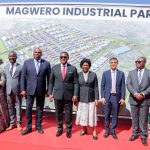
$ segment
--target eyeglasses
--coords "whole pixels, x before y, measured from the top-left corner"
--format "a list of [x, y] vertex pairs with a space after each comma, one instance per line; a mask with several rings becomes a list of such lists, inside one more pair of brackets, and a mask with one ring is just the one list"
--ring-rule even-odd
[[135, 61], [135, 63], [140, 63], [144, 61], [142, 61]]
[[60, 59], [64, 59], [62, 58], [66, 59], [68, 57], [66, 56], [60, 56]]

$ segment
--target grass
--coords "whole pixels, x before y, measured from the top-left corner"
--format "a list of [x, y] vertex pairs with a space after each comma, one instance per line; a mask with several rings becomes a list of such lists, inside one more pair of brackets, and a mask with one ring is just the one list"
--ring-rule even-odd
[[1, 54], [7, 51], [7, 49], [2, 40], [0, 40], [0, 54]]

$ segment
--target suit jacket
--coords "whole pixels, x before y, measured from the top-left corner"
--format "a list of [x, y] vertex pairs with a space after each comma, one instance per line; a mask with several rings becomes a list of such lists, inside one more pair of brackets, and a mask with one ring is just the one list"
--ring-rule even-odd
[[73, 95], [74, 96], [77, 96], [78, 94], [78, 78], [77, 69], [73, 66], [69, 64], [67, 64], [67, 68], [66, 75], [64, 80], [62, 79], [61, 68], [61, 64], [56, 64], [58, 65], [55, 65], [52, 69], [49, 85], [49, 94], [52, 95], [53, 93], [54, 99], [59, 100], [65, 99], [66, 100], [72, 100]]
[[86, 83], [83, 75], [83, 72], [80, 72], [79, 75], [78, 79], [79, 81], [79, 101], [85, 103], [92, 102], [99, 99], [98, 83], [98, 82], [96, 73], [89, 71], [87, 82]]
[[[51, 71], [50, 63], [45, 60], [41, 59], [41, 65], [40, 63], [39, 73], [37, 74], [35, 66], [34, 59], [29, 59], [25, 61], [23, 67], [21, 77], [21, 91], [27, 91], [27, 94], [30, 95], [34, 95], [36, 91], [38, 94], [39, 95], [45, 95], [46, 91], [46, 86], [47, 88], [48, 87], [49, 79], [49, 78]], [[47, 86], [45, 85], [47, 84]]]
[[[111, 70], [107, 70], [106, 72], [105, 70], [102, 76], [101, 85], [101, 98], [105, 98], [107, 102], [108, 99], [109, 101], [109, 99], [111, 95], [112, 82], [111, 75]], [[116, 95], [117, 93], [116, 97], [118, 101], [121, 99], [125, 99], [126, 88], [125, 87], [125, 77], [124, 72], [121, 71], [117, 69], [116, 78]]]
[[23, 66], [18, 63], [16, 63], [16, 69], [13, 75], [14, 76], [11, 76], [10, 69], [10, 64], [7, 64], [4, 68], [4, 76], [6, 84], [6, 91], [7, 95], [11, 94], [11, 91], [16, 95], [20, 94], [20, 80], [22, 68], [22, 67]]
[[[129, 99], [129, 103], [133, 105], [138, 105], [139, 103], [143, 105], [150, 105], [150, 70], [149, 70], [146, 68], [145, 68], [142, 79], [141, 84], [138, 83], [138, 74], [137, 69], [130, 71], [127, 78], [127, 89], [129, 90], [130, 94]], [[136, 97], [135, 99], [134, 95], [136, 92], [141, 93], [142, 93], [146, 96], [145, 97], [142, 101], [136, 100]]]

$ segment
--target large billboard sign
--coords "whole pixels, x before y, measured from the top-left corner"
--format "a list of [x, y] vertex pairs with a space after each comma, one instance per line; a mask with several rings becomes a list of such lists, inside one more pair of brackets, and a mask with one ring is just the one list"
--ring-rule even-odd
[[[149, 28], [150, 24], [150, 7], [146, 6], [107, 4], [77, 3], [45, 3], [47, 4], [39, 3], [15, 3], [5, 4], [4, 3], [0, 5], [0, 56], [6, 64], [8, 60], [7, 58], [9, 51], [13, 50], [17, 52], [18, 56], [18, 60], [21, 64], [28, 58], [32, 57], [32, 52], [35, 47], [40, 47], [43, 51], [43, 58], [49, 61], [52, 66], [59, 63], [59, 53], [62, 51], [68, 51], [70, 58], [69, 62], [77, 67], [80, 72], [79, 62], [85, 57], [90, 58], [92, 62], [91, 70], [97, 73], [100, 85], [102, 72], [110, 67], [108, 61], [110, 57], [114, 56], [118, 58], [119, 62], [119, 68], [125, 72], [126, 78], [129, 71], [135, 67], [134, 61], [140, 56], [146, 56], [147, 60], [147, 67], [150, 68], [150, 32]], [[127, 91], [126, 101], [126, 105], [120, 109], [120, 116], [130, 116], [130, 108], [128, 102], [128, 93]], [[44, 108], [54, 109], [54, 105], [47, 100]], [[103, 107], [100, 105], [99, 113], [103, 114]]]

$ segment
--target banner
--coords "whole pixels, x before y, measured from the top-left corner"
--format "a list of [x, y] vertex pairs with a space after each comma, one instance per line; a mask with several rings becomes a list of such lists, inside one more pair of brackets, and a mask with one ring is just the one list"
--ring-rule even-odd
[[[27, 4], [0, 4], [0, 56], [6, 64], [8, 61], [8, 53], [12, 50], [16, 51], [18, 55], [18, 60], [21, 64], [28, 58], [32, 57], [32, 52], [35, 47], [40, 47], [43, 51], [43, 58], [49, 61], [52, 66], [59, 63], [59, 55], [61, 51], [68, 51], [70, 58], [69, 63], [76, 66], [79, 72], [81, 70], [79, 66], [80, 61], [85, 57], [90, 58], [92, 62], [91, 70], [97, 73], [100, 85], [102, 72], [109, 69], [109, 58], [113, 56], [118, 58], [119, 62], [118, 68], [125, 72], [125, 76], [127, 77], [129, 71], [135, 68], [135, 64], [134, 61], [140, 56], [146, 56], [147, 60], [147, 67], [150, 68], [150, 55], [149, 51], [150, 43], [150, 32], [149, 28], [150, 24], [150, 6], [121, 5], [99, 4], [85, 4], [83, 3], [79, 4], [49, 3], [45, 4], [41, 3], [29, 3]], [[127, 117], [130, 116], [130, 107], [128, 103], [128, 98], [129, 94], [127, 91], [126, 101], [126, 105], [120, 109], [119, 115]], [[44, 107], [53, 110], [55, 105], [47, 100]], [[99, 111], [98, 109], [99, 114], [103, 114], [103, 108], [100, 103]]]

